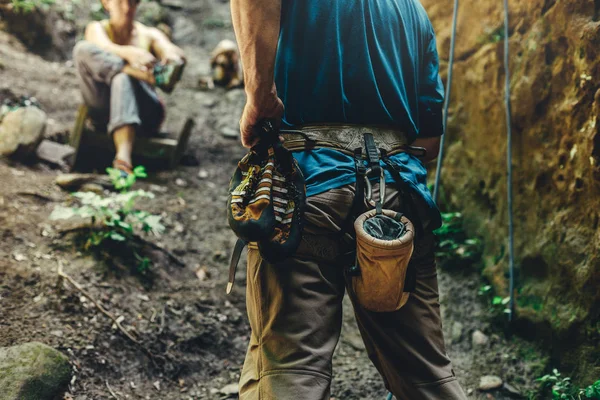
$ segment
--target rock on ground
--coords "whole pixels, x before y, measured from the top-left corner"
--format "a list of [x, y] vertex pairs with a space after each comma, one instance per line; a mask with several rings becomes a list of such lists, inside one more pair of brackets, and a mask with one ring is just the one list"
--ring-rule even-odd
[[30, 106], [17, 109], [6, 114], [0, 123], [0, 156], [9, 156], [15, 154], [27, 156], [35, 152], [43, 137], [46, 126], [47, 117], [45, 112], [34, 106]]
[[488, 344], [489, 340], [488, 336], [486, 335], [482, 332], [478, 330], [477, 330], [473, 332], [472, 337], [472, 344], [473, 348], [486, 346]]
[[17, 346], [0, 348], [0, 394], [0, 400], [51, 400], [62, 393], [67, 386], [71, 378], [71, 368], [68, 358], [58, 351], [41, 343], [33, 342]]
[[503, 382], [503, 381], [500, 377], [491, 375], [487, 375], [480, 378], [479, 390], [483, 391], [487, 391], [491, 390], [496, 389], [502, 386]]

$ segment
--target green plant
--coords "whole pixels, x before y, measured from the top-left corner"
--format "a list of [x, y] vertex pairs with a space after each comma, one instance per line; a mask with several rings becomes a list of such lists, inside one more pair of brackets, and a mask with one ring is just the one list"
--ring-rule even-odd
[[491, 292], [492, 288], [492, 286], [490, 285], [484, 285], [480, 287], [478, 293], [481, 296], [486, 295]]
[[510, 297], [504, 297], [493, 295], [493, 287], [490, 285], [484, 285], [479, 288], [478, 294], [481, 296], [484, 296], [488, 298], [489, 304], [491, 305], [490, 312], [493, 313], [497, 313], [502, 312], [506, 313], [511, 312], [507, 306], [510, 301]]
[[11, 0], [11, 3], [15, 12], [20, 13], [29, 13], [35, 10], [35, 9], [46, 8], [51, 5], [55, 4], [55, 0]]
[[497, 312], [501, 311], [505, 313], [510, 313], [510, 309], [507, 307], [510, 301], [510, 297], [506, 297], [502, 298], [501, 296], [494, 296], [491, 301], [492, 307], [492, 311]]
[[482, 245], [480, 239], [468, 238], [462, 226], [462, 214], [458, 213], [442, 213], [442, 217], [443, 225], [434, 232], [438, 239], [436, 252], [436, 256], [442, 266], [447, 267], [462, 266], [468, 266], [480, 260], [482, 252]]
[[138, 262], [138, 271], [145, 272], [150, 266], [150, 260], [140, 256], [132, 244], [141, 232], [157, 235], [161, 234], [165, 229], [161, 222], [161, 216], [152, 214], [135, 208], [136, 201], [140, 199], [154, 199], [153, 193], [142, 190], [129, 191], [131, 187], [137, 178], [146, 176], [144, 167], [137, 167], [135, 172], [126, 178], [123, 177], [113, 169], [106, 169], [116, 189], [121, 190], [121, 193], [113, 193], [103, 196], [89, 192], [76, 192], [71, 195], [77, 202], [76, 206], [56, 206], [50, 216], [50, 220], [61, 220], [75, 218], [90, 219], [89, 228], [84, 246], [86, 250], [99, 247], [107, 241], [119, 242], [124, 244], [131, 249], [135, 258]]
[[133, 173], [123, 176], [122, 171], [114, 168], [107, 168], [106, 171], [108, 174], [115, 189], [120, 190], [124, 192], [128, 191], [134, 185], [138, 178], [146, 178], [147, 174], [143, 166], [138, 166], [133, 169]]
[[585, 388], [579, 388], [572, 383], [570, 377], [561, 377], [561, 373], [557, 369], [553, 369], [552, 374], [547, 374], [535, 380], [541, 383], [542, 389], [550, 388], [551, 390], [553, 400], [567, 400], [600, 399], [600, 380]]

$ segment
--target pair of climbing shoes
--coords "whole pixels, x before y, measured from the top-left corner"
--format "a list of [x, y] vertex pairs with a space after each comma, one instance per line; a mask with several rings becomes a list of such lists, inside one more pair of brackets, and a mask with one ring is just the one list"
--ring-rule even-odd
[[279, 133], [271, 120], [264, 120], [255, 127], [255, 135], [261, 139], [241, 160], [231, 179], [227, 204], [229, 225], [239, 239], [235, 249], [230, 268], [230, 281], [228, 287], [228, 293], [232, 288], [239, 254], [245, 243], [256, 242], [261, 255], [269, 263], [277, 263], [294, 254], [302, 240], [303, 216], [306, 199], [306, 190], [304, 178], [297, 162], [279, 140]]

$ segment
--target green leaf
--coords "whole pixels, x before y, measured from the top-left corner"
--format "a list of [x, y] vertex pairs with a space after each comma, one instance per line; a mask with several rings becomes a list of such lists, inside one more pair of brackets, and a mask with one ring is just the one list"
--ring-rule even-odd
[[134, 175], [138, 178], [145, 178], [148, 176], [146, 172], [145, 167], [140, 165], [140, 166], [135, 167], [133, 171]]
[[117, 221], [117, 225], [122, 228], [126, 231], [131, 232], [133, 232], [133, 228], [131, 224], [121, 221]]
[[494, 296], [492, 300], [492, 304], [494, 305], [498, 305], [502, 304], [502, 297], [498, 296]]
[[156, 234], [160, 234], [160, 233], [164, 232], [165, 228], [160, 222], [162, 217], [158, 215], [150, 215], [143, 219], [144, 230], [147, 231], [151, 231]]
[[126, 240], [125, 236], [122, 235], [114, 231], [111, 231], [110, 233], [110, 237], [112, 240], [119, 241], [124, 241]]

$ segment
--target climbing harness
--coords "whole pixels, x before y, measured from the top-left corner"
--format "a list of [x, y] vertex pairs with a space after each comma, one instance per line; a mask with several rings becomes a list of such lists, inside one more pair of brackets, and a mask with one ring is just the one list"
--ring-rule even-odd
[[[510, 99], [511, 95], [510, 80], [509, 57], [509, 7], [508, 0], [504, 0], [504, 58], [505, 80], [505, 102], [507, 133], [507, 197], [508, 219], [509, 274], [509, 294], [510, 298], [508, 314], [508, 320], [510, 324], [513, 321], [515, 308], [514, 283], [515, 278], [514, 269], [514, 242], [513, 187], [512, 144], [512, 128], [511, 124], [512, 118], [511, 104]], [[453, 21], [446, 90], [446, 95], [444, 105], [444, 132], [446, 132], [452, 80], [456, 38], [457, 18], [459, 1], [455, 0], [454, 5]], [[440, 182], [444, 152], [445, 134], [441, 137], [440, 151], [438, 156], [434, 188], [434, 202], [438, 202]]]

